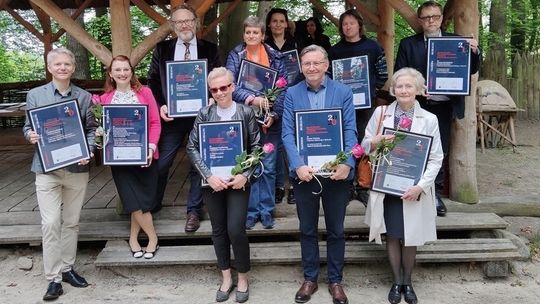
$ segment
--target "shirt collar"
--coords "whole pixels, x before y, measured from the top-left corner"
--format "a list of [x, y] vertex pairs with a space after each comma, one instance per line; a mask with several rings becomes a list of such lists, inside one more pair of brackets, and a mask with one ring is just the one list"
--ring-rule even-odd
[[68, 88], [65, 92], [62, 92], [65, 94], [62, 94], [55, 85], [54, 82], [51, 82], [52, 88], [54, 89], [54, 93], [59, 95], [63, 97], [71, 96], [72, 90], [71, 82]]
[[307, 90], [312, 92], [316, 93], [326, 88], [327, 87], [327, 83], [328, 79], [327, 75], [325, 73], [324, 78], [320, 85], [318, 90], [316, 91], [310, 87], [306, 80], [306, 82]]
[[[190, 46], [195, 46], [197, 45], [197, 41], [196, 36], [195, 34], [192, 39], [189, 42]], [[183, 39], [177, 38], [177, 43], [175, 44], [179, 45], [183, 45], [184, 46], [185, 41], [181, 40]]]

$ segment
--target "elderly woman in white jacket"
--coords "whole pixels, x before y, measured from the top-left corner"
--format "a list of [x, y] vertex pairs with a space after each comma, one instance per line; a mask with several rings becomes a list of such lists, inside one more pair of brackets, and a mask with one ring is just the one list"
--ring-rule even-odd
[[[418, 183], [409, 188], [402, 197], [371, 191], [366, 214], [365, 221], [370, 227], [369, 239], [381, 244], [381, 234], [386, 233], [386, 240], [387, 252], [393, 273], [394, 281], [388, 296], [389, 303], [400, 303], [402, 292], [405, 300], [408, 304], [417, 303], [417, 297], [411, 284], [411, 275], [415, 262], [416, 248], [426, 242], [436, 240], [436, 205], [434, 189], [434, 182], [443, 160], [443, 156], [437, 119], [435, 115], [421, 108], [416, 96], [425, 93], [425, 79], [417, 70], [410, 68], [403, 68], [396, 72], [391, 79], [390, 93], [396, 97], [396, 101], [387, 107], [378, 107], [374, 112], [367, 126], [362, 144], [366, 151], [374, 152], [378, 144], [384, 139], [391, 139], [394, 135], [381, 135], [383, 127], [396, 128], [401, 118], [406, 117], [412, 121], [409, 131], [434, 137], [426, 169]], [[385, 111], [382, 117], [382, 126], [378, 128], [381, 111]], [[379, 129], [379, 135], [374, 133]]]

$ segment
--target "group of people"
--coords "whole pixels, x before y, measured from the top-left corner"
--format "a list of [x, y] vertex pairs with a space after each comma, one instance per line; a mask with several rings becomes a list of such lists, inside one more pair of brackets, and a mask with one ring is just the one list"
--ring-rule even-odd
[[[435, 1], [426, 1], [416, 11], [424, 32], [401, 41], [389, 92], [397, 99], [388, 106], [355, 111], [351, 87], [331, 79], [327, 73], [333, 60], [363, 55], [368, 55], [370, 84], [373, 99], [388, 79], [384, 50], [377, 42], [366, 37], [362, 17], [354, 10], [345, 11], [339, 18], [340, 41], [331, 47], [321, 35], [320, 23], [315, 19], [308, 20], [307, 27], [313, 42], [301, 48], [299, 57], [303, 77], [281, 92], [262, 123], [257, 122], [254, 109], [266, 102], [262, 96], [236, 86], [241, 60], [246, 59], [277, 70], [279, 76], [287, 77], [281, 52], [299, 48], [286, 29], [289, 22], [286, 9], [271, 9], [265, 21], [251, 15], [243, 23], [243, 43], [231, 50], [223, 68], [215, 44], [195, 37], [199, 20], [193, 8], [185, 4], [172, 9], [169, 22], [177, 37], [158, 44], [153, 52], [147, 87], [138, 82], [128, 56], [115, 56], [107, 69], [104, 93], [97, 100], [102, 104], [143, 104], [148, 106], [148, 163], [143, 166], [111, 166], [112, 175], [125, 210], [131, 214], [129, 245], [133, 257], [151, 259], [157, 254], [159, 247], [151, 213], [160, 210], [172, 162], [187, 137], [186, 151], [192, 163], [185, 232], [195, 232], [200, 227], [203, 203], [207, 208], [212, 228], [212, 239], [222, 280], [215, 297], [216, 302], [226, 301], [235, 288], [236, 302], [246, 302], [249, 297], [250, 250], [246, 229], [252, 229], [259, 221], [266, 230], [274, 227], [273, 211], [276, 203], [276, 188], [283, 190], [283, 175], [286, 171], [291, 186], [289, 199], [294, 199], [299, 220], [300, 240], [304, 281], [293, 299], [298, 303], [306, 303], [317, 290], [320, 267], [318, 240], [319, 209], [322, 201], [327, 235], [327, 270], [328, 290], [335, 304], [346, 304], [348, 300], [342, 285], [345, 247], [344, 220], [357, 165], [353, 157], [334, 167], [329, 178], [315, 178], [316, 171], [299, 156], [296, 140], [296, 110], [341, 109], [344, 145], [344, 151], [350, 151], [357, 142], [370, 154], [382, 140], [392, 140], [392, 136], [382, 135], [380, 126], [396, 128], [402, 116], [410, 119], [409, 131], [432, 136], [433, 141], [426, 169], [419, 182], [399, 197], [358, 188], [358, 198], [367, 203], [366, 222], [370, 227], [369, 240], [381, 243], [383, 233], [394, 280], [388, 295], [389, 303], [399, 303], [403, 297], [407, 303], [418, 303], [411, 281], [417, 246], [436, 239], [435, 217], [447, 212], [440, 198], [443, 176], [440, 169], [449, 144], [450, 123], [454, 118], [461, 119], [464, 113], [463, 97], [425, 96], [426, 55], [425, 44], [427, 37], [451, 35], [441, 31], [443, 8]], [[44, 174], [37, 152], [31, 167], [36, 174], [36, 192], [42, 220], [44, 270], [49, 284], [43, 300], [54, 300], [63, 294], [62, 281], [77, 287], [88, 287], [88, 282], [74, 270], [79, 219], [88, 180], [89, 160]], [[269, 153], [262, 161], [264, 170], [255, 179], [249, 170], [225, 180], [214, 175], [200, 155], [198, 123], [230, 120], [241, 121], [244, 146], [248, 154], [266, 143], [271, 143], [282, 153]], [[97, 123], [92, 110], [91, 95], [69, 81], [75, 69], [75, 56], [66, 48], [57, 48], [48, 53], [47, 67], [53, 79], [49, 84], [30, 90], [26, 99], [29, 109], [73, 98], [77, 99], [88, 144], [92, 155], [96, 148], [95, 140]], [[208, 63], [208, 88], [212, 97], [208, 106], [201, 108], [197, 117], [168, 117], [166, 86], [166, 61], [206, 59]], [[471, 74], [478, 70], [479, 54], [477, 40], [469, 39], [472, 55]], [[23, 129], [25, 138], [34, 145], [40, 138], [28, 120]], [[148, 243], [144, 248], [137, 239], [141, 230], [148, 235]], [[234, 254], [237, 282], [232, 281], [231, 248]], [[201, 187], [201, 179], [207, 180], [209, 187]]]

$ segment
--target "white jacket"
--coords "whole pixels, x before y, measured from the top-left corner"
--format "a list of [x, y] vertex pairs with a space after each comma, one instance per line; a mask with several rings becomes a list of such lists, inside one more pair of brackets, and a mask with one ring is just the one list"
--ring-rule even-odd
[[[431, 149], [426, 169], [417, 185], [418, 185], [424, 190], [420, 197], [420, 201], [413, 201], [403, 200], [404, 234], [404, 246], [418, 246], [422, 245], [426, 242], [436, 240], [436, 198], [434, 188], [434, 181], [440, 169], [444, 157], [440, 139], [437, 116], [421, 108], [419, 102], [415, 101], [414, 117], [412, 121], [411, 132], [433, 136]], [[384, 220], [384, 207], [383, 202], [385, 194], [370, 190], [370, 194], [365, 217], [365, 223], [370, 226], [369, 241], [375, 241], [381, 245], [381, 234], [386, 233], [386, 228]], [[362, 141], [362, 145], [366, 152], [371, 150], [371, 141], [376, 132], [382, 107], [378, 107], [374, 112], [366, 128], [364, 139]], [[383, 117], [383, 124], [379, 131], [381, 134], [383, 127], [394, 128], [394, 115], [397, 103], [398, 102], [394, 102], [386, 108], [386, 112]]]

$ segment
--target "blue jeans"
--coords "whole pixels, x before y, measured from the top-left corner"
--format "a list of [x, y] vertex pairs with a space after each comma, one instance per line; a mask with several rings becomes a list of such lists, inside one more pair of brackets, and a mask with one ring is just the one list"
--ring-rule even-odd
[[285, 153], [282, 141], [280, 139], [277, 148], [277, 152], [276, 173], [275, 188], [284, 188], [285, 180]]
[[[194, 118], [178, 118], [171, 122], [162, 122], [162, 129], [158, 146], [159, 155], [158, 166], [159, 173], [158, 180], [158, 187], [156, 197], [156, 208], [160, 209], [169, 176], [169, 170], [172, 165], [177, 154], [185, 139], [189, 134], [193, 126]], [[201, 216], [203, 204], [201, 190], [201, 178], [195, 169], [191, 166], [189, 174], [190, 186], [187, 203], [187, 214], [194, 212]]]
[[327, 233], [327, 263], [328, 279], [329, 283], [341, 283], [344, 264], [345, 241], [344, 236], [344, 221], [346, 210], [346, 205], [349, 199], [349, 189], [350, 181], [346, 180], [336, 181], [318, 177], [323, 187], [321, 194], [312, 194], [317, 192], [321, 189], [315, 178], [308, 182], [299, 183], [298, 179], [293, 179], [293, 184], [296, 201], [296, 205], [299, 221], [302, 262], [305, 280], [317, 282], [320, 265], [320, 259], [318, 241], [318, 226], [320, 203], [321, 197]]
[[[277, 149], [272, 153], [268, 154], [263, 160], [264, 170], [263, 174], [251, 184], [251, 189], [248, 208], [248, 217], [257, 218], [261, 217], [263, 215], [271, 215], [275, 206], [275, 195], [276, 173], [276, 163], [278, 155]], [[281, 140], [281, 135], [277, 132], [270, 132], [265, 134], [261, 131], [261, 142], [263, 145], [270, 142], [277, 148], [278, 144]]]

